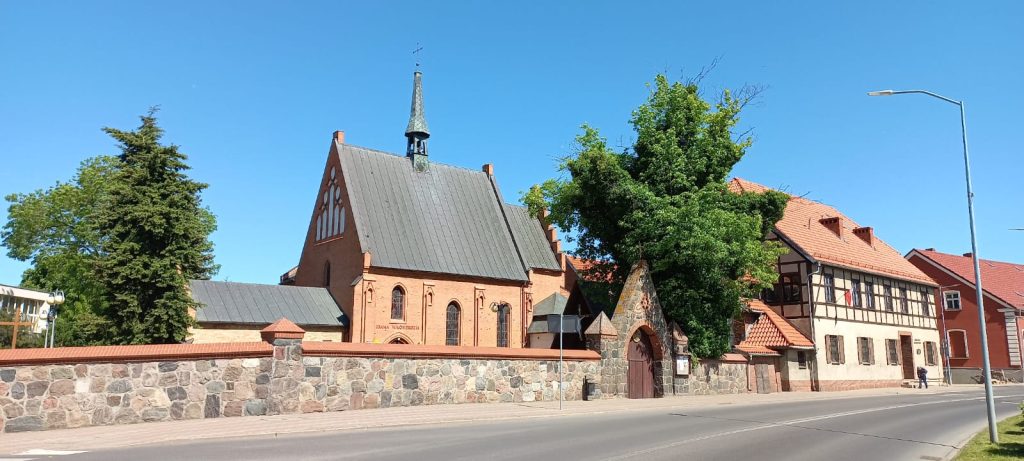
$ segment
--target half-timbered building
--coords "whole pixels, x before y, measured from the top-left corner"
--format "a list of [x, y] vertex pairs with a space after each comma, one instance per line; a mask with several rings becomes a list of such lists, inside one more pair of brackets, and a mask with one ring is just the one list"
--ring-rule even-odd
[[[784, 388], [796, 390], [836, 390], [897, 386], [916, 378], [916, 367], [926, 367], [931, 379], [939, 380], [942, 376], [938, 333], [935, 311], [936, 282], [875, 235], [873, 228], [860, 225], [831, 206], [804, 198], [791, 196], [783, 217], [769, 234], [768, 238], [779, 242], [788, 250], [777, 262], [778, 282], [760, 295], [763, 302], [814, 342], [811, 350], [787, 350], [781, 370], [794, 370], [782, 377]], [[737, 178], [730, 181], [730, 190], [739, 193], [761, 193], [769, 189], [765, 186]]]

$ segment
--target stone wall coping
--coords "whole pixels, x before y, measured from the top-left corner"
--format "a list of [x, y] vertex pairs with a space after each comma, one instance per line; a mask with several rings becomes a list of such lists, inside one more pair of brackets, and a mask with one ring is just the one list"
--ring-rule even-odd
[[720, 362], [735, 363], [747, 363], [750, 361], [741, 354], [735, 353], [724, 353], [720, 358], [716, 360]]
[[[558, 360], [560, 352], [556, 349], [513, 348], [457, 346], [389, 344], [319, 342], [302, 342], [303, 354], [307, 356], [367, 357], [384, 358], [440, 358], [463, 359], [507, 359]], [[597, 361], [601, 359], [599, 352], [587, 350], [564, 350], [563, 359], [575, 361]]]
[[34, 348], [30, 349], [0, 350], [0, 366], [48, 364], [71, 364], [105, 362], [135, 362], [187, 360], [271, 357], [273, 353], [273, 346], [264, 342], [241, 342], [234, 343], [182, 344], [68, 347], [42, 349]]

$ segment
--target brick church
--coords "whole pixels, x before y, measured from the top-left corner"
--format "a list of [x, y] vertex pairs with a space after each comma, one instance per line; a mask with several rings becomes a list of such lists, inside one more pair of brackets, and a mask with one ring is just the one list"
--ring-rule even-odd
[[552, 226], [545, 226], [524, 207], [505, 203], [491, 164], [472, 170], [433, 161], [427, 146], [430, 134], [424, 112], [421, 72], [415, 72], [410, 117], [405, 133], [407, 148], [404, 156], [347, 144], [343, 132], [335, 132], [325, 163], [298, 266], [282, 276], [282, 284], [326, 288], [347, 318], [341, 340], [350, 342], [507, 347], [528, 347], [535, 304], [558, 304], [553, 311], [563, 312], [577, 275], [569, 266]]

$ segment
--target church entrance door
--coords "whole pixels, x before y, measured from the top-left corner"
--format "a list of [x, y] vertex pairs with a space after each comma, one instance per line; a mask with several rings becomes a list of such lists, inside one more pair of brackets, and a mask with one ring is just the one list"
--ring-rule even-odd
[[628, 370], [627, 391], [629, 399], [655, 398], [653, 348], [647, 335], [642, 330], [637, 330], [629, 341], [627, 348]]

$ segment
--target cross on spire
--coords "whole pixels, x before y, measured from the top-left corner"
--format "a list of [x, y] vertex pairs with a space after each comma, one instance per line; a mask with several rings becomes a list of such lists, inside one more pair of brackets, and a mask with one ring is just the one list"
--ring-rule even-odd
[[424, 48], [417, 41], [417, 47], [412, 53], [416, 59], [415, 65], [417, 69], [420, 67], [419, 56], [419, 52], [421, 52]]

